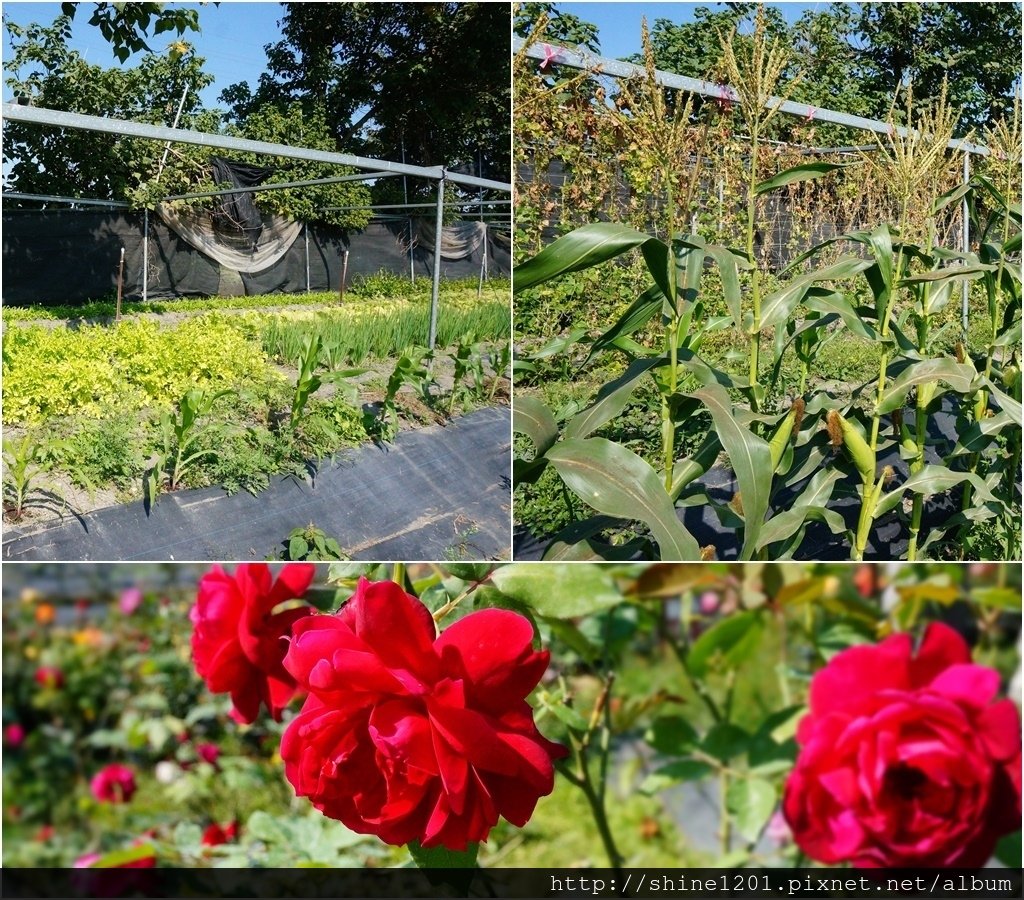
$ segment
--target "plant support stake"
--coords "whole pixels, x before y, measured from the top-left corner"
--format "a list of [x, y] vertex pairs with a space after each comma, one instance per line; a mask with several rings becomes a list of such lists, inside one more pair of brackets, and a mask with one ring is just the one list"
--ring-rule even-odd
[[121, 311], [123, 284], [123, 280], [125, 253], [125, 248], [121, 247], [120, 254], [117, 281], [117, 293], [115, 317], [115, 322], [120, 322], [121, 318]]
[[438, 182], [438, 189], [436, 209], [434, 258], [433, 263], [430, 318], [428, 341], [428, 350], [433, 351], [436, 339], [440, 269], [442, 245], [442, 228], [444, 208], [444, 196], [446, 180], [445, 173]]
[[344, 297], [345, 285], [347, 277], [348, 262], [349, 256], [349, 249], [344, 249], [342, 257], [342, 265], [339, 289], [339, 302], [344, 302]]

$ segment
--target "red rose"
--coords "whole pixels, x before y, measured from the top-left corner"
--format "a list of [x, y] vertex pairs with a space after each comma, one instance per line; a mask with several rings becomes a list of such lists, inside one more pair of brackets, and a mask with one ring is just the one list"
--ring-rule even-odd
[[836, 655], [810, 682], [810, 713], [802, 719], [797, 734], [799, 757], [786, 785], [783, 809], [796, 843], [811, 858], [829, 864], [848, 861], [859, 867], [977, 867], [987, 862], [999, 837], [1019, 828], [1021, 817], [1021, 722], [1012, 701], [995, 699], [1001, 682], [996, 671], [972, 663], [968, 646], [956, 632], [941, 623], [928, 626], [916, 655], [909, 634], [895, 634], [877, 645], [852, 647]]
[[201, 844], [205, 846], [217, 846], [234, 840], [238, 837], [239, 826], [237, 821], [233, 821], [224, 826], [212, 822], [204, 831], [201, 840]]
[[220, 748], [216, 745], [212, 743], [202, 743], [195, 746], [199, 759], [211, 765], [216, 765], [218, 759], [221, 753]]
[[90, 790], [97, 801], [112, 803], [126, 803], [130, 801], [137, 788], [133, 770], [126, 766], [114, 763], [106, 766], [97, 773], [90, 782]]
[[58, 668], [54, 666], [39, 666], [34, 673], [34, 679], [41, 687], [59, 689], [64, 685], [64, 676], [62, 671]]
[[427, 607], [392, 582], [371, 583], [362, 578], [353, 597], [337, 614], [312, 616], [296, 624], [284, 665], [310, 697], [283, 734], [281, 750], [286, 776], [299, 796], [308, 796], [316, 808], [359, 833], [375, 834], [387, 843], [401, 845], [417, 839], [424, 846], [464, 850], [469, 842], [483, 841], [501, 816], [519, 827], [528, 822], [538, 799], [553, 790], [553, 760], [566, 755], [566, 748], [545, 739], [537, 730], [526, 698], [547, 668], [549, 653], [532, 651], [533, 628], [525, 618], [509, 611], [491, 609], [472, 613], [449, 627], [435, 640], [435, 624]]
[[293, 623], [313, 612], [307, 606], [274, 613], [275, 607], [288, 600], [301, 598], [314, 577], [315, 567], [311, 564], [291, 564], [283, 566], [275, 583], [267, 564], [240, 564], [232, 576], [216, 566], [201, 579], [196, 603], [189, 614], [194, 627], [191, 643], [196, 670], [213, 693], [229, 692], [234, 706], [232, 717], [248, 724], [256, 719], [262, 702], [274, 719], [279, 721], [282, 710], [296, 694], [295, 681], [281, 665]]

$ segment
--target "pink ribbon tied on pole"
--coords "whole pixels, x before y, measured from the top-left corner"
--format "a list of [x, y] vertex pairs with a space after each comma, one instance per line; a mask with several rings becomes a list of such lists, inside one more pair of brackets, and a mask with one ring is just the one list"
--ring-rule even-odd
[[553, 63], [561, 62], [561, 48], [554, 48], [547, 43], [540, 45], [544, 53], [544, 58], [539, 68], [541, 72], [548, 71]]

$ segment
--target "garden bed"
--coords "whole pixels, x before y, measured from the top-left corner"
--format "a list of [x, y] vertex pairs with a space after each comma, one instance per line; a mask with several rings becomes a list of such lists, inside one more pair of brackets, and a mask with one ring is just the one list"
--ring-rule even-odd
[[177, 491], [162, 498], [149, 512], [141, 500], [47, 523], [37, 528], [8, 528], [3, 545], [4, 560], [206, 560], [275, 558], [287, 552], [287, 536], [296, 529], [316, 528], [337, 541], [341, 558], [361, 559], [408, 558], [460, 560], [507, 557], [509, 544], [508, 455], [510, 450], [508, 409], [486, 408], [456, 419], [445, 427], [433, 426], [400, 433], [392, 446], [367, 445], [311, 467], [308, 481], [292, 476], [275, 476], [257, 497], [244, 491], [229, 496], [218, 488]]
[[[389, 445], [404, 430], [436, 426], [477, 409], [508, 403], [508, 303], [458, 285], [444, 287], [437, 325], [438, 349], [431, 354], [417, 344], [427, 338], [430, 299], [423, 289], [403, 295], [376, 292], [327, 307], [232, 308], [233, 301], [183, 301], [196, 308], [170, 312], [153, 310], [126, 317], [118, 324], [46, 318], [35, 324], [8, 316], [4, 337], [4, 523], [30, 530], [60, 520], [80, 533], [85, 516], [114, 505], [142, 502], [151, 512], [186, 488], [257, 494], [284, 480], [302, 480], [323, 461], [365, 444]], [[474, 450], [484, 460], [493, 447]]]

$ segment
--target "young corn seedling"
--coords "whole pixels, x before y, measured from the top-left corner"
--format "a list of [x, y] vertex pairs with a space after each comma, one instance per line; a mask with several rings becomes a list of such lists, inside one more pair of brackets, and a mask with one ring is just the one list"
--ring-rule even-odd
[[337, 350], [325, 351], [321, 336], [306, 336], [297, 363], [298, 373], [291, 406], [289, 421], [289, 427], [294, 432], [301, 420], [310, 397], [326, 382], [333, 382], [346, 401], [354, 405], [358, 397], [358, 388], [347, 380], [367, 372], [365, 368], [338, 369], [324, 373], [318, 373], [322, 355], [326, 357], [329, 366], [338, 358]]
[[143, 486], [147, 512], [155, 504], [162, 490], [176, 491], [181, 485], [184, 475], [193, 464], [205, 457], [215, 456], [217, 451], [210, 449], [193, 449], [200, 438], [216, 425], [199, 426], [199, 420], [210, 413], [218, 400], [226, 396], [235, 395], [233, 390], [210, 392], [194, 389], [187, 392], [180, 400], [175, 411], [162, 413], [160, 423], [161, 447], [155, 454], [150, 468], [146, 473]]
[[4, 519], [13, 522], [19, 522], [30, 509], [47, 510], [61, 515], [67, 506], [67, 501], [45, 477], [48, 468], [46, 447], [27, 433], [19, 440], [4, 438], [2, 452], [3, 470], [2, 493]]

